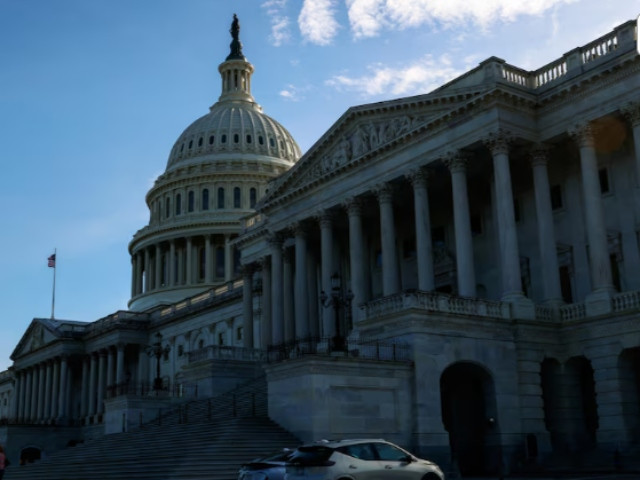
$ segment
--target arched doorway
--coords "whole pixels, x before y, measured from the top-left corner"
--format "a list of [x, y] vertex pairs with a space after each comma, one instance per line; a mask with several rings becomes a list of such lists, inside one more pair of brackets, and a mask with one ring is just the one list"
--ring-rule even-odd
[[463, 476], [481, 475], [496, 472], [500, 464], [500, 451], [497, 439], [497, 422], [495, 402], [495, 391], [492, 378], [486, 370], [475, 364], [468, 362], [461, 362], [450, 366], [443, 372], [440, 381], [442, 416], [445, 429], [449, 432], [449, 436], [452, 458]]
[[41, 456], [41, 450], [36, 447], [27, 447], [21, 450], [20, 457], [20, 465], [24, 465], [28, 463], [32, 463], [38, 460], [40, 460]]
[[625, 425], [627, 429], [627, 436], [631, 443], [636, 444], [640, 443], [640, 347], [633, 348], [624, 350], [620, 355], [618, 363], [621, 395], [623, 402], [623, 410]]

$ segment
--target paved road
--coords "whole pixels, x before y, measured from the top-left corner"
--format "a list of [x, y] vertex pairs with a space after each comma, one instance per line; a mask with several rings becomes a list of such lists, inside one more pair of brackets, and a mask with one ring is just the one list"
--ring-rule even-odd
[[[529, 476], [523, 477], [513, 476], [508, 476], [504, 477], [504, 480], [640, 480], [640, 473], [626, 474], [621, 473], [619, 474], [569, 474], [544, 476]], [[495, 476], [493, 477], [466, 477], [460, 480], [500, 480]]]

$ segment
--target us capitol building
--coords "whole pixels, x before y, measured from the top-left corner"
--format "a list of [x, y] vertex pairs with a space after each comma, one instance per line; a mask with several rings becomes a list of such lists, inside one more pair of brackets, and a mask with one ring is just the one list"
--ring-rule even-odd
[[13, 366], [0, 374], [0, 442], [16, 455], [29, 446], [45, 454], [64, 447], [70, 438], [94, 438], [135, 427], [140, 419], [151, 420], [159, 407], [220, 394], [264, 374], [267, 381], [269, 417], [304, 441], [346, 437], [383, 437], [445, 464], [455, 458], [461, 473], [494, 471], [500, 461], [511, 467], [576, 452], [640, 455], [640, 66], [634, 20], [532, 72], [494, 57], [428, 94], [350, 107], [303, 156], [288, 130], [263, 112], [251, 93], [253, 66], [244, 56], [235, 18], [229, 56], [220, 65], [221, 93], [217, 102], [178, 137], [164, 170], [148, 193], [149, 222], [130, 240], [131, 290], [129, 308], [90, 322], [35, 317], [11, 355]]

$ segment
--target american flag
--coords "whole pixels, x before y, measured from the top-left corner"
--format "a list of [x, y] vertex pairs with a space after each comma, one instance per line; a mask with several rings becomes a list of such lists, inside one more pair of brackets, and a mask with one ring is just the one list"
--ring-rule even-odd
[[55, 268], [56, 260], [56, 254], [54, 253], [48, 257], [48, 267], [50, 267]]

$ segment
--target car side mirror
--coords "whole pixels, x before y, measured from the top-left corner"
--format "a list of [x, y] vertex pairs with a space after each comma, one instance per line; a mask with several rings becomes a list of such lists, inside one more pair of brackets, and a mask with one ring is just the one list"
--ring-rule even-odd
[[402, 460], [407, 463], [411, 463], [415, 460], [414, 459], [412, 456], [408, 455]]

